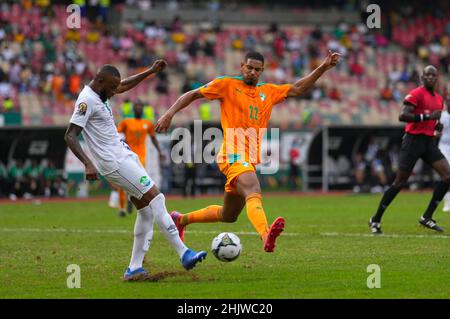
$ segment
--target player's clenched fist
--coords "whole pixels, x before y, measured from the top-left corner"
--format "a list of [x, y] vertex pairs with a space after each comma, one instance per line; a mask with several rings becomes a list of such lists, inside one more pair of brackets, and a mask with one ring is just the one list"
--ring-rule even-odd
[[340, 54], [336, 52], [332, 52], [329, 50], [327, 55], [322, 64], [327, 70], [332, 68], [336, 66], [340, 59]]
[[157, 73], [161, 71], [167, 66], [167, 62], [165, 60], [161, 59], [159, 59], [154, 62], [150, 69], [151, 73]]

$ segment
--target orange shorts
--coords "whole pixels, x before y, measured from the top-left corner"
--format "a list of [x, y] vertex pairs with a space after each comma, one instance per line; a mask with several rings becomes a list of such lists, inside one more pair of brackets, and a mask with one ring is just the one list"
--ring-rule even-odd
[[227, 178], [225, 186], [225, 192], [232, 193], [236, 193], [235, 186], [234, 186], [236, 178], [243, 173], [251, 171], [252, 172], [256, 172], [255, 165], [244, 162], [235, 162], [231, 164], [227, 162], [218, 163], [218, 165], [220, 170]]

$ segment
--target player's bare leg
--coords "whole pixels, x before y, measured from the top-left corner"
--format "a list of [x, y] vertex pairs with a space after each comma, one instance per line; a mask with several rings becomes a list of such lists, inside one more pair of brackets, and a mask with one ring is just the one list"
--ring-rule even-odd
[[284, 229], [285, 225], [285, 219], [282, 217], [277, 217], [269, 228], [268, 225], [265, 213], [263, 208], [260, 184], [255, 172], [248, 171], [239, 175], [236, 179], [235, 186], [237, 193], [245, 199], [247, 210], [247, 215], [250, 221], [261, 237], [264, 244], [264, 250], [267, 252], [274, 252], [275, 244], [276, 239]]
[[436, 224], [436, 223], [432, 218], [435, 211], [437, 207], [447, 192], [449, 188], [450, 184], [450, 167], [448, 161], [444, 158], [440, 159], [432, 164], [433, 169], [439, 174], [441, 180], [436, 186], [433, 193], [432, 197], [426, 210], [418, 222], [425, 227], [439, 232], [443, 232], [444, 230]]
[[238, 194], [229, 192], [224, 192], [224, 204], [222, 210], [222, 222], [231, 223], [235, 222], [238, 218], [246, 204], [244, 197]]

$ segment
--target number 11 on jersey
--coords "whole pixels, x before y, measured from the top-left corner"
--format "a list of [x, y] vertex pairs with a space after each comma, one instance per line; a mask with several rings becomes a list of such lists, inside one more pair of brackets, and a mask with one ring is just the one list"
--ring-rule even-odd
[[249, 106], [250, 110], [250, 119], [257, 120], [258, 120], [258, 108], [253, 106]]

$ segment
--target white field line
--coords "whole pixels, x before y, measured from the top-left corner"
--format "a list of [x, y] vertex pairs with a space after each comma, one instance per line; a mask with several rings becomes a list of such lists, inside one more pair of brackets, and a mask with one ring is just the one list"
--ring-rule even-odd
[[450, 235], [432, 235], [434, 234], [427, 235], [405, 234], [387, 234], [377, 235], [357, 233], [346, 233], [330, 232], [326, 232], [324, 233], [319, 233], [321, 234], [319, 235], [333, 237], [331, 236], [338, 237], [370, 237], [391, 238], [433, 238], [446, 239], [450, 239]]
[[[30, 232], [43, 233], [47, 232], [62, 233], [97, 233], [126, 234], [133, 234], [132, 230], [112, 229], [76, 229], [54, 228], [0, 228], [0, 232]], [[368, 237], [391, 238], [427, 238], [450, 239], [450, 235], [432, 235], [434, 234], [427, 235], [405, 234], [389, 234], [377, 235], [358, 233], [323, 232], [318, 234], [325, 237]], [[313, 235], [315, 234], [306, 233], [286, 232], [281, 235], [284, 236], [291, 236], [295, 237], [298, 236]], [[192, 234], [216, 234], [220, 231], [188, 231], [185, 233]], [[257, 232], [235, 231], [233, 233], [240, 235], [245, 235], [257, 236]]]

